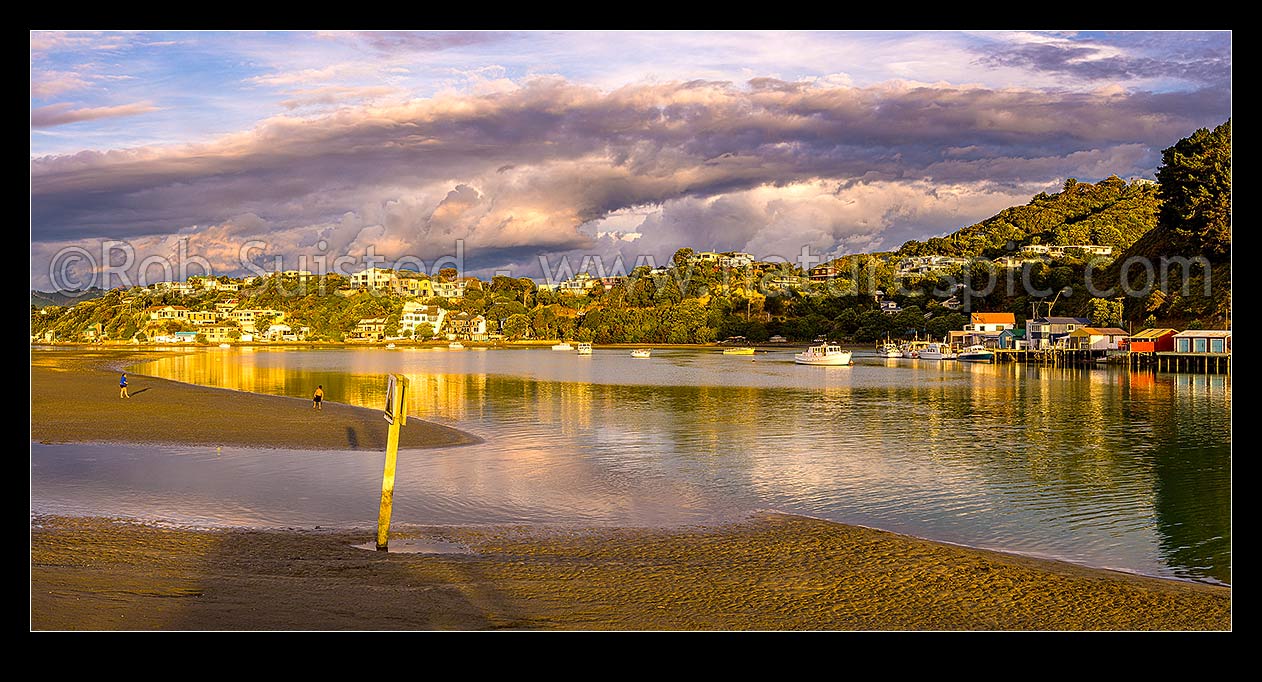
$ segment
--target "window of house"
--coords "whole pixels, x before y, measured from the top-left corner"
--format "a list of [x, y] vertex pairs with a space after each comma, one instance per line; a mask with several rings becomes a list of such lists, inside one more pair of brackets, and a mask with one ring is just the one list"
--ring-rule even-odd
[[1194, 352], [1198, 353], [1202, 353], [1206, 352], [1206, 338], [1195, 338], [1193, 343]]
[[1075, 330], [1075, 325], [1071, 324], [1067, 324], [1069, 325], [1066, 325], [1066, 330], [1071, 332]]
[[1216, 353], [1221, 353], [1225, 352], [1224, 339], [1216, 338], [1211, 340], [1210, 344], [1211, 352]]
[[1176, 340], [1176, 351], [1180, 353], [1185, 353], [1189, 352], [1190, 348], [1189, 338], [1180, 338]]

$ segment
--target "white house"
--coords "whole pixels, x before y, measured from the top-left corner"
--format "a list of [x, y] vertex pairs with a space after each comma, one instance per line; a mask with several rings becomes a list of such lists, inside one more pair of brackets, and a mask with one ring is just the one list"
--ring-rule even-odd
[[755, 260], [751, 254], [740, 252], [735, 252], [729, 255], [720, 256], [718, 260], [719, 267], [730, 268], [741, 268], [750, 266]]
[[350, 277], [351, 286], [356, 287], [372, 289], [385, 289], [390, 287], [392, 283], [397, 277], [393, 270], [389, 269], [372, 267], [353, 274]]
[[433, 295], [437, 297], [453, 299], [463, 298], [467, 283], [463, 281], [455, 282], [433, 282], [432, 286], [433, 290]]
[[964, 331], [971, 332], [1001, 332], [1008, 329], [1014, 329], [1016, 325], [1015, 320], [1015, 315], [1011, 313], [981, 312], [970, 313], [970, 323], [964, 326]]
[[437, 306], [428, 306], [412, 301], [404, 303], [403, 311], [400, 321], [400, 329], [404, 336], [411, 335], [417, 327], [423, 324], [430, 324], [434, 334], [438, 334], [442, 327], [447, 311]]

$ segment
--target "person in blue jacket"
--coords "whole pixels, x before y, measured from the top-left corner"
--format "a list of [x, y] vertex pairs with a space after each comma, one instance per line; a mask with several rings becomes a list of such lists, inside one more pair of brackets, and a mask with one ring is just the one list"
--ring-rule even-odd
[[127, 388], [128, 387], [126, 375], [127, 374], [123, 373], [120, 378], [120, 398], [130, 398]]

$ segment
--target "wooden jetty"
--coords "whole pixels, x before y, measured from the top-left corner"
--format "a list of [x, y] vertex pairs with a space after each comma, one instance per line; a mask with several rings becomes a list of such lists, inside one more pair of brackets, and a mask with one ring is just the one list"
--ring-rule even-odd
[[1096, 366], [1098, 359], [1107, 357], [1109, 363], [1124, 364], [1134, 369], [1147, 369], [1159, 371], [1194, 373], [1218, 373], [1231, 374], [1231, 353], [1124, 352], [1081, 349], [1047, 348], [1043, 349], [994, 349], [996, 362], [1015, 362], [1053, 366]]

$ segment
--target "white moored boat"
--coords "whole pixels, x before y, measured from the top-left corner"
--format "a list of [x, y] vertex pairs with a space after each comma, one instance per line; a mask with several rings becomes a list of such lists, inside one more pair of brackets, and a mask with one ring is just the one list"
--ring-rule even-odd
[[448, 348], [454, 350], [465, 349], [462, 343], [458, 341], [453, 341], [448, 344]]
[[972, 362], [993, 362], [995, 358], [994, 352], [981, 345], [975, 345], [965, 348], [958, 356], [958, 360]]
[[888, 358], [899, 358], [903, 357], [903, 352], [895, 343], [885, 343], [877, 351], [877, 357]]
[[839, 345], [826, 343], [821, 345], [810, 347], [806, 352], [795, 354], [794, 358], [795, 364], [839, 366], [851, 364], [851, 351], [841, 349]]
[[231, 345], [227, 343], [220, 343], [218, 347], [222, 349], [227, 349], [231, 348]]
[[396, 348], [396, 344], [392, 343], [388, 343], [385, 347], [387, 349], [394, 349]]
[[636, 358], [651, 358], [651, 349], [636, 349], [631, 351], [631, 357]]
[[569, 351], [573, 350], [573, 346], [567, 342], [563, 341], [550, 347], [552, 351]]
[[579, 343], [577, 347], [577, 355], [584, 355], [588, 356], [592, 355], [592, 344], [588, 343]]
[[919, 352], [919, 359], [934, 360], [955, 359], [955, 355], [946, 344], [938, 343], [930, 343], [928, 346]]

